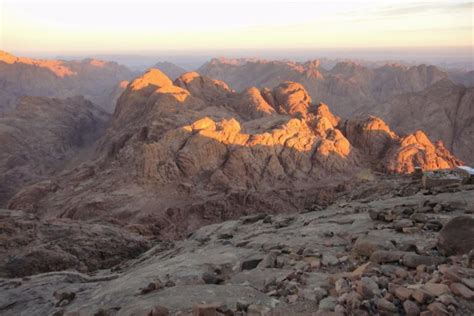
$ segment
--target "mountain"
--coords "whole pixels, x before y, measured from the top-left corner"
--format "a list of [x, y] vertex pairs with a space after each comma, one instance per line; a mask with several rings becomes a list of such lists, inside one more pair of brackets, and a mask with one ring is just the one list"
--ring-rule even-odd
[[320, 66], [320, 60], [314, 60], [303, 63], [284, 61], [270, 61], [255, 59], [213, 59], [198, 70], [202, 75], [225, 81], [232, 87], [239, 91], [251, 86], [264, 87], [274, 87], [283, 81], [293, 81], [303, 84], [313, 99], [324, 103], [331, 104], [333, 111], [344, 118], [349, 118], [363, 106], [382, 102], [394, 95], [409, 92], [421, 91], [435, 82], [449, 76], [434, 66], [421, 65], [408, 67], [400, 64], [387, 64], [383, 66], [371, 67], [364, 66], [355, 62], [347, 61], [339, 62], [332, 68], [328, 70]]
[[165, 62], [159, 62], [155, 64], [152, 68], [155, 68], [160, 70], [169, 77], [174, 80], [187, 71], [183, 68], [172, 63], [164, 61]]
[[474, 165], [474, 88], [456, 84], [448, 79], [443, 79], [422, 91], [403, 94], [391, 97], [386, 102], [365, 108], [361, 112], [366, 114], [370, 113], [378, 116], [385, 120], [397, 133], [407, 134], [412, 133], [421, 127], [431, 139], [442, 140], [448, 150], [467, 163]]
[[131, 79], [133, 75], [127, 68], [114, 62], [109, 62], [93, 59], [86, 59], [79, 61], [43, 60], [18, 57], [0, 50], [0, 112], [13, 108], [22, 96], [39, 96], [64, 98], [81, 95], [95, 103], [108, 112], [113, 112], [114, 107], [113, 92], [121, 81]]
[[468, 71], [454, 71], [454, 70], [449, 72], [449, 78], [453, 81], [459, 84], [461, 84], [467, 87], [473, 87], [474, 85], [474, 70]]
[[[14, 193], [27, 184], [45, 180], [41, 185], [53, 189], [55, 185], [47, 180], [54, 172], [60, 170], [77, 159], [83, 151], [91, 146], [104, 130], [109, 116], [89, 101], [81, 97], [62, 99], [39, 97], [23, 97], [14, 110], [0, 116], [0, 142], [1, 146], [0, 159], [0, 206], [5, 204]], [[41, 186], [37, 183], [36, 188]]]
[[65, 171], [51, 179], [53, 187], [41, 187], [41, 195], [35, 194], [38, 190], [26, 186], [8, 202], [8, 208], [33, 212], [41, 217], [57, 217], [84, 220], [98, 219], [119, 224], [145, 234], [174, 239], [185, 236], [200, 226], [256, 212], [263, 209], [270, 213], [293, 212], [315, 203], [329, 204], [339, 188], [346, 188], [357, 184], [357, 175], [365, 170], [389, 173], [410, 173], [418, 166], [426, 170], [452, 167], [462, 163], [440, 144], [433, 144], [422, 131], [402, 136], [397, 135], [379, 118], [371, 116], [342, 120], [333, 114], [325, 104], [314, 104], [306, 89], [300, 83], [284, 82], [272, 89], [250, 88], [242, 92], [234, 92], [223, 82], [202, 76], [195, 72], [183, 74], [174, 82], [157, 69], [152, 69], [130, 83], [117, 101], [117, 106], [105, 135], [98, 141], [95, 155], [87, 163]]

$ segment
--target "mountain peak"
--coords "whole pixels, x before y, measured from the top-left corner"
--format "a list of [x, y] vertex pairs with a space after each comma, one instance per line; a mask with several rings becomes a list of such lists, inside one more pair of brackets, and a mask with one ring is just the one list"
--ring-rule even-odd
[[141, 76], [133, 80], [130, 86], [132, 90], [140, 90], [148, 87], [153, 86], [157, 88], [165, 87], [173, 85], [171, 79], [166, 76], [161, 70], [155, 68], [151, 68]]

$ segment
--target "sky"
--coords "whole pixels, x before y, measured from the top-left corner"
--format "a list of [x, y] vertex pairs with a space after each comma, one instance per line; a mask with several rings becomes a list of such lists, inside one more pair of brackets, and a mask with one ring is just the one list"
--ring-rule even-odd
[[135, 53], [184, 51], [189, 52], [229, 50], [334, 49], [388, 48], [393, 47], [409, 49], [455, 49], [460, 48], [472, 54], [474, 2], [461, 0], [431, 1], [405, 1], [401, 0], [373, 1], [291, 1], [241, 0], [199, 1], [93, 0], [0, 0], [0, 49], [16, 53], [40, 53], [75, 54], [84, 52], [105, 53]]

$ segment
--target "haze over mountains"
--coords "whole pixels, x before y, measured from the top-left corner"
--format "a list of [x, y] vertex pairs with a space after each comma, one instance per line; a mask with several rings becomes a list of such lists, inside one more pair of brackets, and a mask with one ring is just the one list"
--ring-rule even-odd
[[[117, 63], [90, 59], [79, 61], [41, 60], [17, 57], [4, 52], [0, 56], [0, 209], [0, 277], [0, 311], [6, 315], [31, 314], [168, 315], [162, 308], [175, 312], [209, 308], [224, 315], [265, 315], [272, 312], [288, 315], [338, 310], [344, 314], [408, 313], [406, 309], [472, 311], [472, 259], [464, 260], [472, 245], [472, 184], [448, 172], [454, 184], [429, 189], [413, 178], [413, 172], [453, 168], [474, 161], [474, 88], [462, 84], [470, 81], [467, 72], [454, 76], [431, 65], [363, 64], [353, 61], [312, 60], [304, 63], [253, 59], [213, 59], [191, 73], [171, 63], [160, 62], [140, 75]], [[451, 269], [462, 269], [463, 278], [452, 279]], [[421, 288], [431, 296], [418, 299], [414, 293]], [[449, 221], [464, 214], [454, 231]], [[218, 299], [219, 306], [200, 306]], [[455, 244], [464, 240], [455, 250], [445, 244]], [[399, 293], [405, 289], [410, 292], [406, 297]]]

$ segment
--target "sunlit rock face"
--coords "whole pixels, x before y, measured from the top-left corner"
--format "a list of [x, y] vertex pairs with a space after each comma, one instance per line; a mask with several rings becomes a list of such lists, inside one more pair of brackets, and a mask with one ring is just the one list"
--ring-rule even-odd
[[121, 218], [131, 225], [142, 225], [146, 231], [172, 238], [182, 236], [201, 225], [264, 209], [271, 213], [294, 211], [320, 198], [323, 191], [326, 200], [334, 194], [334, 186], [349, 181], [360, 171], [369, 169], [387, 172], [411, 172], [418, 166], [427, 169], [449, 167], [459, 163], [448, 151], [432, 143], [421, 135], [402, 137], [393, 132], [382, 120], [376, 117], [359, 118], [345, 121], [332, 113], [327, 104], [314, 104], [303, 85], [292, 82], [284, 82], [274, 88], [250, 88], [242, 92], [236, 92], [223, 82], [205, 77], [195, 72], [183, 74], [173, 82], [159, 70], [152, 69], [130, 82], [118, 101], [108, 129], [97, 145], [96, 153], [89, 166], [93, 173], [78, 168], [55, 178], [58, 187], [53, 194], [42, 194], [35, 202], [28, 190], [19, 193], [11, 200], [21, 209], [23, 200], [41, 216], [61, 216], [79, 219], [86, 218]]
[[18, 57], [0, 50], [0, 84], [2, 88], [0, 92], [0, 113], [15, 107], [21, 97], [29, 95], [33, 96], [56, 97], [63, 98], [81, 95], [98, 105], [107, 112], [113, 112], [117, 95], [123, 91], [120, 87], [121, 81], [131, 79], [133, 75], [129, 69], [114, 62], [109, 62], [93, 59], [86, 59], [79, 61], [47, 60]]

